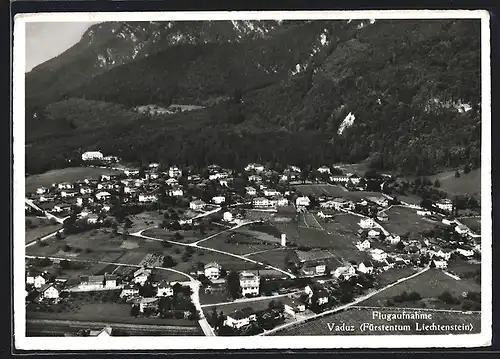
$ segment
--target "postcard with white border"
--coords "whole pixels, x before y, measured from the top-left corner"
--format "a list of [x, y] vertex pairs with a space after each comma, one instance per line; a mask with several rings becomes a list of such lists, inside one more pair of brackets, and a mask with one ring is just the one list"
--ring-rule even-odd
[[311, 11], [51, 13], [16, 14], [14, 21], [13, 128], [14, 140], [14, 320], [16, 349], [32, 350], [299, 349], [338, 348], [459, 348], [489, 346], [492, 334], [492, 276], [490, 34], [489, 13], [481, 10], [386, 11]]

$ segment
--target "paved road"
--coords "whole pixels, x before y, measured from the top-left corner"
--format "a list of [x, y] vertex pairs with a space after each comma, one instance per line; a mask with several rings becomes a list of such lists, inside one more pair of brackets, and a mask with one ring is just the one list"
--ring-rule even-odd
[[321, 313], [299, 320], [289, 323], [278, 326], [271, 330], [258, 334], [258, 336], [264, 336], [294, 325], [307, 321], [322, 317], [326, 315], [332, 314], [346, 309], [354, 306], [377, 294], [398, 284], [413, 278], [420, 275], [430, 269], [427, 267], [422, 270], [407, 277], [402, 278], [384, 287], [372, 292], [358, 298], [352, 302], [330, 310], [325, 311]]
[[33, 201], [29, 199], [25, 198], [25, 203], [27, 204], [38, 211], [41, 211], [48, 219], [54, 218], [57, 222], [62, 224], [63, 223], [65, 219], [69, 218], [69, 216], [62, 218], [60, 218], [42, 209], [33, 203]]
[[44, 241], [55, 236], [61, 229], [57, 229], [57, 230], [40, 238], [27, 243], [25, 245], [26, 249], [28, 247], [30, 247], [38, 243], [38, 241]]

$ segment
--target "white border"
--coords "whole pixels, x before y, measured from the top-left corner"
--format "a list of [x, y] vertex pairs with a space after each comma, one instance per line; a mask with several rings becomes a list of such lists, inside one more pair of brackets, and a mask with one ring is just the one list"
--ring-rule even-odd
[[15, 332], [14, 341], [16, 349], [29, 350], [159, 350], [185, 349], [189, 350], [204, 349], [292, 349], [349, 348], [421, 348], [474, 347], [491, 345], [492, 331], [492, 262], [491, 140], [490, 28], [488, 11], [483, 10], [382, 10], [372, 11], [297, 11], [207, 12], [126, 12], [104, 13], [56, 13], [16, 14], [14, 21], [13, 127], [14, 175], [14, 235], [24, 233], [25, 157], [24, 89], [25, 63], [25, 22], [145, 21], [234, 20], [351, 19], [411, 19], [470, 18], [481, 19], [481, 74], [482, 142], [481, 155], [482, 267], [482, 309], [480, 334], [440, 335], [426, 335], [338, 336], [300, 336], [208, 337], [154, 337], [111, 337], [104, 340], [96, 338], [54, 337], [25, 337], [24, 277], [24, 239], [14, 242], [14, 328]]

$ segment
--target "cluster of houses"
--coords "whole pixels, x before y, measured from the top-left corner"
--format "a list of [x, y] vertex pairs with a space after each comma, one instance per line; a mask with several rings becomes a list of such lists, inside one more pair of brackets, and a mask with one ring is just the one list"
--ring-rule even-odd
[[155, 305], [161, 297], [172, 297], [174, 293], [172, 284], [165, 281], [150, 281], [155, 290], [155, 296], [143, 298], [140, 294], [140, 287], [144, 285], [151, 278], [152, 270], [149, 268], [143, 267], [138, 269], [126, 277], [119, 277], [113, 274], [95, 275], [82, 275], [75, 281], [64, 278], [55, 278], [46, 272], [42, 272], [28, 271], [26, 277], [26, 297], [30, 293], [34, 293], [33, 300], [40, 302], [48, 301], [56, 304], [60, 300], [62, 292], [91, 292], [113, 290], [120, 290], [119, 297], [138, 306], [140, 312], [143, 312], [145, 308]]

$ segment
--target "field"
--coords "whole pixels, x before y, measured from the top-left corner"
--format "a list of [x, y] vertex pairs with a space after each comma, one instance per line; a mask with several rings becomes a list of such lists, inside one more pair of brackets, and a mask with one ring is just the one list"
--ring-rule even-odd
[[[308, 335], [378, 335], [419, 334], [423, 335], [436, 334], [467, 334], [480, 332], [480, 313], [476, 312], [469, 314], [457, 312], [424, 311], [418, 308], [413, 312], [421, 314], [427, 313], [432, 315], [432, 319], [413, 320], [409, 319], [402, 319], [391, 321], [385, 319], [373, 318], [373, 308], [350, 308], [350, 309], [303, 323], [298, 324], [272, 334], [281, 336]], [[457, 325], [461, 324], [468, 325], [467, 331], [453, 328], [443, 331], [418, 331], [416, 327], [416, 323], [429, 325], [433, 323], [437, 325]], [[336, 325], [340, 325], [343, 323], [352, 327], [353, 331], [340, 331], [330, 330], [329, 326]], [[362, 330], [361, 326], [364, 322], [375, 326], [388, 325], [395, 325], [387, 330], [375, 328], [369, 328]], [[395, 308], [376, 308], [377, 312], [396, 313], [400, 310]], [[410, 313], [413, 311], [406, 311]]]
[[50, 187], [53, 183], [66, 182], [74, 182], [88, 178], [98, 178], [104, 174], [118, 174], [122, 172], [106, 168], [84, 167], [71, 167], [69, 168], [53, 170], [40, 174], [28, 176], [26, 179], [26, 192], [33, 192], [40, 187]]
[[265, 242], [259, 240], [254, 237], [238, 233], [226, 232], [201, 243], [202, 246], [236, 254], [243, 255], [272, 249], [277, 247], [275, 243]]
[[[481, 292], [480, 285], [470, 280], [456, 280], [446, 275], [443, 271], [436, 269], [431, 269], [426, 272], [418, 276], [387, 289], [362, 302], [362, 305], [371, 306], [386, 306], [386, 301], [405, 291], [409, 293], [415, 291], [419, 293], [423, 299], [431, 299], [436, 298], [446, 291], [456, 296], [461, 296], [465, 292]], [[408, 302], [406, 304], [414, 306], [414, 303]], [[441, 306], [446, 304], [440, 303]], [[405, 303], [399, 303], [404, 305]]]
[[325, 184], [305, 184], [299, 185], [294, 186], [298, 192], [306, 196], [313, 195], [317, 197], [324, 195], [336, 197], [339, 196], [339, 197], [343, 196], [347, 193], [347, 189], [337, 185]]
[[415, 210], [400, 206], [394, 206], [385, 212], [388, 216], [388, 222], [383, 223], [383, 227], [391, 233], [395, 233], [399, 235], [403, 235], [407, 233], [419, 233], [428, 229], [432, 229], [441, 224], [442, 223], [427, 219], [423, 216], [418, 215]]
[[353, 215], [347, 214], [339, 214], [330, 222], [318, 221], [324, 230], [297, 227], [296, 223], [282, 223], [276, 224], [277, 228], [287, 234], [287, 239], [297, 244], [297, 246], [304, 246], [312, 248], [319, 248], [330, 249], [339, 262], [354, 260], [358, 262], [367, 259], [367, 254], [363, 252], [358, 251], [354, 244], [359, 240], [356, 233], [359, 228], [357, 224], [359, 218]]
[[30, 217], [31, 218], [26, 218], [26, 222], [25, 243], [29, 243], [47, 235], [54, 232], [62, 227], [59, 223], [54, 223], [46, 218]]
[[465, 194], [473, 196], [480, 201], [481, 193], [481, 168], [470, 171], [472, 172], [465, 174], [460, 170], [460, 177], [458, 178], [455, 177], [455, 171], [448, 171], [440, 173], [429, 178], [433, 181], [438, 178], [440, 182], [440, 190], [444, 191], [451, 195], [461, 194]]
[[[164, 229], [158, 228], [151, 228], [146, 230], [142, 232], [143, 235], [155, 238], [162, 239], [170, 240], [185, 243], [192, 243], [208, 237], [224, 230], [218, 226], [213, 225], [209, 226], [205, 226], [205, 231], [203, 235], [199, 229], [172, 231]], [[175, 239], [176, 232], [183, 236], [179, 239]]]
[[376, 276], [379, 287], [383, 287], [389, 284], [393, 283], [402, 278], [407, 277], [415, 273], [417, 270], [412, 267], [409, 266], [401, 268], [392, 268], [385, 271], [381, 273]]
[[474, 232], [478, 234], [482, 233], [481, 232], [481, 218], [479, 217], [469, 217], [465, 218], [459, 218], [459, 221], [468, 227]]
[[156, 227], [163, 221], [163, 215], [155, 211], [149, 211], [143, 212], [138, 214], [129, 216], [129, 217], [132, 222], [132, 226], [128, 229], [129, 233], [133, 233], [147, 228]]
[[480, 262], [474, 262], [461, 259], [452, 259], [448, 264], [448, 271], [457, 275], [460, 277], [469, 276], [474, 274], [480, 272], [481, 268]]
[[[295, 254], [293, 250], [282, 248], [284, 249], [279, 249], [255, 254], [247, 256], [248, 258], [282, 269], [286, 269], [285, 263], [285, 259], [289, 256], [294, 256]], [[284, 274], [278, 273], [281, 278]]]

